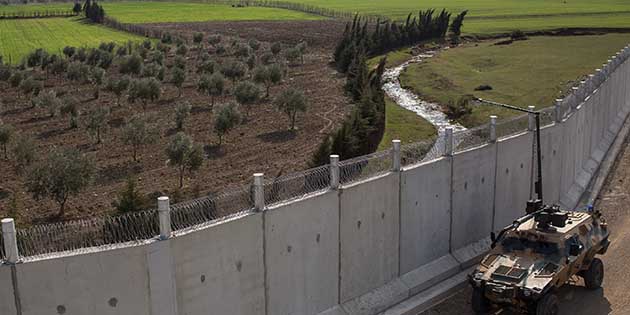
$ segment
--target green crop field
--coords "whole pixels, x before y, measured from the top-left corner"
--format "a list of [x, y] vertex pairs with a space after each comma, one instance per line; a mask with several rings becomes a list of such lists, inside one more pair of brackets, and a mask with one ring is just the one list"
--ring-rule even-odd
[[[423, 98], [445, 104], [454, 101], [463, 95], [472, 94], [479, 97], [520, 106], [534, 105], [539, 108], [551, 106], [555, 98], [562, 95], [573, 83], [591, 73], [630, 41], [630, 34], [609, 34], [598, 36], [541, 37], [532, 37], [528, 40], [515, 42], [510, 45], [493, 45], [497, 41], [469, 44], [444, 51], [422, 63], [411, 65], [401, 76], [402, 85], [413, 90]], [[503, 117], [513, 115], [513, 112], [504, 112], [492, 107], [475, 107], [471, 116], [461, 121], [465, 126], [473, 126], [487, 122], [488, 116], [495, 113]], [[489, 91], [473, 91], [479, 85], [490, 85], [493, 89]]]
[[463, 10], [469, 10], [469, 15], [465, 22], [464, 31], [468, 33], [490, 33], [511, 31], [515, 29], [530, 30], [538, 30], [565, 27], [630, 27], [630, 1], [620, 0], [513, 0], [428, 0], [424, 1], [404, 0], [391, 0], [387, 1], [375, 0], [292, 0], [288, 2], [297, 2], [331, 9], [377, 15], [382, 15], [398, 19], [404, 19], [408, 14], [422, 9], [433, 8], [440, 9], [445, 8], [453, 12], [459, 12]]
[[59, 52], [65, 46], [95, 46], [102, 42], [107, 42], [112, 41], [121, 43], [130, 40], [139, 40], [143, 38], [137, 36], [96, 25], [84, 23], [77, 18], [47, 18], [43, 19], [32, 19], [0, 20], [0, 55], [4, 56], [4, 59], [13, 63], [18, 63], [24, 55], [37, 48], [44, 48], [51, 52]]
[[[103, 4], [106, 14], [124, 23], [130, 23], [134, 24], [145, 23], [174, 22], [228, 21], [263, 20], [309, 20], [322, 19], [323, 17], [296, 11], [282, 9], [262, 7], [234, 7], [227, 5], [200, 3], [172, 2], [107, 2]], [[46, 5], [20, 5], [0, 6], [0, 15], [4, 12], [8, 13], [27, 12], [42, 12], [48, 10], [72, 10], [72, 3], [57, 3]]]

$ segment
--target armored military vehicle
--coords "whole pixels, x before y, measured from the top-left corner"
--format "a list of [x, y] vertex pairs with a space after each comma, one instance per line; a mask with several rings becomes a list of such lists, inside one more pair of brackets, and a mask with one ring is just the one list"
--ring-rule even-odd
[[469, 281], [473, 287], [472, 304], [474, 311], [479, 314], [487, 313], [493, 307], [509, 308], [518, 312], [540, 315], [554, 315], [558, 313], [559, 307], [556, 291], [575, 276], [583, 277], [585, 286], [589, 289], [596, 289], [601, 286], [604, 275], [604, 267], [602, 261], [595, 256], [606, 252], [610, 243], [608, 226], [601, 213], [590, 206], [584, 211], [573, 211], [563, 210], [555, 205], [547, 205], [543, 204], [542, 173], [542, 160], [540, 142], [540, 112], [533, 111], [481, 99], [476, 100], [482, 103], [533, 114], [535, 118], [537, 165], [537, 178], [535, 184], [536, 200], [527, 201], [525, 216], [516, 220], [509, 226], [500, 231], [498, 235], [491, 233], [492, 244], [490, 252], [483, 258], [480, 264], [469, 276]]
[[561, 210], [556, 206], [543, 206], [541, 200], [528, 202], [528, 214], [519, 219], [496, 235], [492, 235], [492, 249], [483, 259], [481, 263], [468, 278], [473, 287], [472, 304], [474, 311], [480, 314], [488, 312], [492, 306], [507, 307], [520, 312], [539, 315], [553, 315], [558, 313], [558, 299], [554, 292], [575, 276], [583, 277], [586, 288], [595, 289], [601, 286], [604, 274], [603, 262], [596, 255], [605, 253], [609, 245], [609, 233], [606, 222], [599, 211], [595, 211], [590, 207], [586, 212]]

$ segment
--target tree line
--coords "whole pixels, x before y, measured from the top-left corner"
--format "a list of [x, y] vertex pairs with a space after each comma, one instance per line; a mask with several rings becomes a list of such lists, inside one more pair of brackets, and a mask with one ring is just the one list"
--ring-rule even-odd
[[312, 158], [311, 166], [318, 166], [328, 163], [330, 154], [338, 154], [343, 160], [371, 153], [377, 149], [385, 129], [385, 102], [381, 79], [383, 73], [385, 69], [386, 59], [382, 58], [375, 69], [370, 70], [367, 64], [368, 58], [402, 47], [411, 45], [426, 40], [443, 39], [450, 30], [451, 39], [455, 41], [460, 37], [463, 20], [468, 11], [463, 11], [455, 17], [450, 24], [451, 14], [446, 9], [438, 13], [433, 9], [419, 11], [417, 18], [409, 14], [405, 22], [400, 23], [388, 20], [383, 22], [379, 20], [372, 26], [368, 20], [356, 15], [352, 22], [347, 23], [344, 32], [333, 53], [334, 63], [338, 71], [346, 75], [345, 89], [349, 96], [355, 101], [356, 105], [351, 113], [336, 132], [331, 136], [324, 139]]

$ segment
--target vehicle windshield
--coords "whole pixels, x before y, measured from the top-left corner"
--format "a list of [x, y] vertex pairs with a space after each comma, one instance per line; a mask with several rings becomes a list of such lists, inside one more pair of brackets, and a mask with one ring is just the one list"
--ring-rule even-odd
[[553, 254], [558, 252], [558, 248], [557, 244], [541, 241], [533, 241], [523, 238], [509, 237], [504, 239], [501, 243], [505, 250], [510, 251], [522, 251], [530, 248], [533, 252], [543, 254]]

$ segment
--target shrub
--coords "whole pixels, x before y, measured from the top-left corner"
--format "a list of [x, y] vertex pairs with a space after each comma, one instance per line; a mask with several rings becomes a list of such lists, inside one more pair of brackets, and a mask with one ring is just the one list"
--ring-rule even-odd
[[95, 87], [94, 94], [94, 98], [97, 99], [99, 98], [100, 90], [100, 88], [103, 82], [105, 74], [105, 70], [99, 67], [92, 67], [88, 73], [88, 81]]
[[7, 65], [0, 64], [0, 81], [7, 81], [11, 78], [12, 72], [11, 67]]
[[299, 59], [300, 59], [302, 55], [299, 49], [294, 47], [294, 48], [287, 49], [285, 53], [285, 56], [288, 62], [292, 64], [296, 64]]
[[149, 57], [150, 62], [155, 63], [160, 65], [164, 65], [164, 53], [158, 50], [154, 50], [156, 51], [152, 51]]
[[23, 80], [24, 80], [25, 76], [24, 72], [18, 71], [14, 71], [10, 77], [9, 79], [9, 83], [13, 88], [19, 87], [19, 86]]
[[258, 51], [260, 47], [260, 42], [258, 40], [251, 38], [248, 42], [249, 47], [254, 51]]
[[62, 58], [58, 58], [53, 61], [53, 63], [49, 66], [49, 70], [54, 74], [61, 74], [67, 71], [68, 63], [67, 59]]
[[176, 129], [178, 130], [182, 130], [184, 126], [185, 121], [190, 115], [190, 114], [192, 107], [189, 102], [183, 102], [178, 104], [177, 104], [175, 108], [175, 113], [174, 118], [175, 116]]
[[185, 45], [179, 45], [176, 50], [176, 54], [180, 56], [185, 56], [188, 52], [188, 47]]
[[290, 130], [294, 130], [296, 117], [298, 112], [305, 112], [307, 108], [307, 102], [303, 92], [292, 88], [291, 88], [284, 91], [276, 98], [274, 102], [278, 109], [283, 112], [287, 115], [290, 121]]
[[276, 57], [281, 52], [282, 48], [282, 44], [280, 42], [276, 42], [271, 45], [271, 51]]
[[250, 47], [246, 45], [242, 44], [238, 44], [240, 45], [237, 45], [234, 54], [235, 56], [241, 58], [245, 58], [249, 56], [250, 54]]
[[197, 68], [197, 73], [210, 74], [214, 73], [217, 69], [218, 67], [217, 63], [213, 60], [205, 60], [200, 63]]
[[117, 199], [111, 204], [116, 208], [118, 212], [124, 213], [141, 211], [147, 209], [151, 207], [150, 200], [137, 189], [136, 180], [132, 178], [128, 178], [126, 182], [125, 188], [119, 192]]
[[447, 109], [446, 114], [449, 119], [459, 119], [471, 114], [472, 112], [472, 108], [469, 104], [473, 97], [467, 95], [461, 97], [454, 102], [450, 101], [447, 105]]
[[142, 115], [135, 115], [130, 119], [128, 120], [124, 128], [123, 127], [122, 138], [124, 143], [132, 146], [133, 160], [135, 163], [137, 160], [137, 153], [138, 149], [145, 145], [155, 143], [158, 135], [157, 129], [148, 123], [148, 119]]
[[68, 149], [64, 150], [56, 149], [49, 153], [46, 159], [34, 166], [27, 174], [26, 185], [27, 191], [33, 195], [34, 199], [39, 200], [43, 198], [49, 198], [58, 203], [59, 207], [59, 216], [64, 216], [65, 205], [69, 197], [78, 193], [91, 183], [95, 173], [95, 166], [93, 161], [78, 151], [73, 149]]
[[217, 35], [210, 35], [207, 40], [208, 40], [208, 43], [214, 46], [218, 45], [222, 40], [222, 39], [221, 35], [215, 34]]
[[197, 170], [203, 165], [203, 150], [201, 145], [195, 144], [190, 136], [188, 136], [181, 132], [178, 132], [173, 138], [166, 149], [166, 153], [169, 159], [168, 164], [178, 169], [179, 175], [179, 187], [183, 188], [183, 176], [186, 171], [192, 172]]
[[201, 45], [202, 41], [203, 43], [204, 34], [199, 32], [197, 32], [193, 34], [193, 43], [198, 44], [196, 45]]
[[110, 52], [110, 53], [113, 52], [116, 45], [114, 42], [108, 42], [106, 43], [101, 43], [99, 46], [99, 50]]
[[48, 53], [44, 50], [41, 48], [39, 48], [34, 51], [28, 54], [26, 58], [26, 63], [28, 67], [32, 67], [39, 66], [43, 63], [41, 62], [47, 58], [48, 58]]
[[219, 139], [218, 145], [221, 146], [223, 137], [227, 133], [241, 122], [241, 115], [236, 104], [232, 103], [227, 103], [229, 104], [221, 105], [216, 111], [214, 117], [214, 130], [217, 135]]
[[173, 66], [176, 67], [183, 69], [187, 68], [186, 67], [186, 62], [185, 58], [179, 55], [176, 55], [174, 59]]
[[71, 58], [76, 52], [76, 48], [71, 46], [65, 46], [63, 49], [63, 53], [67, 58]]

